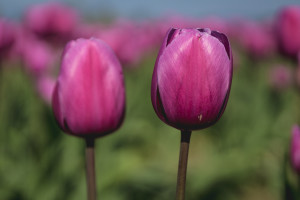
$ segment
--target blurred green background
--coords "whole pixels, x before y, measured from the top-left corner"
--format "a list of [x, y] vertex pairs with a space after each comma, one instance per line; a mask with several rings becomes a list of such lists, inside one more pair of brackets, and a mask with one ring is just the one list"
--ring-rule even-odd
[[[296, 65], [291, 60], [278, 55], [258, 62], [241, 52], [239, 58], [239, 67], [234, 69], [232, 88], [227, 107], [223, 116], [215, 126], [192, 133], [188, 166], [186, 200], [250, 200], [257, 199], [272, 200], [283, 199], [285, 184], [285, 154], [288, 150], [291, 128], [293, 124], [299, 121], [299, 89], [293, 86], [281, 92], [271, 89], [267, 76], [271, 65], [279, 62], [291, 66]], [[62, 133], [57, 126], [52, 113], [51, 107], [41, 100], [34, 87], [33, 81], [19, 64], [1, 69], [0, 88], [1, 93], [0, 112], [0, 200], [51, 200], [55, 199], [86, 200], [84, 140]], [[151, 78], [157, 51], [141, 61], [140, 68], [125, 69], [127, 100], [126, 116], [122, 127], [112, 134], [96, 140], [96, 180], [99, 199], [112, 200], [151, 200], [156, 199], [163, 200], [175, 199], [176, 180], [179, 152], [180, 132], [166, 125], [158, 119], [151, 105], [150, 94]]]

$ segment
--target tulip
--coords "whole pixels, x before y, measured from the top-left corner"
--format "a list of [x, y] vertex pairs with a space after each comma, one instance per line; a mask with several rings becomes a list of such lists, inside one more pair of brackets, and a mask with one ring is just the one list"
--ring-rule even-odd
[[150, 30], [144, 30], [146, 26], [137, 26], [139, 25], [130, 21], [126, 21], [122, 20], [124, 21], [119, 21], [115, 22], [112, 26], [100, 29], [102, 30], [96, 35], [101, 39], [111, 46], [114, 51], [120, 60], [123, 65], [132, 67], [137, 65], [145, 54], [151, 49], [155, 43], [153, 40], [153, 30], [149, 31]]
[[41, 74], [45, 74], [45, 72], [53, 66], [55, 60], [55, 56], [53, 51], [48, 44], [39, 40], [32, 38], [28, 37], [27, 40], [25, 40], [21, 49], [21, 58], [30, 74], [34, 75], [36, 77], [40, 76]]
[[79, 17], [77, 12], [70, 7], [64, 5], [57, 2], [50, 2], [52, 3], [39, 4], [31, 6], [26, 12], [24, 17], [26, 26], [35, 33], [39, 36], [48, 38], [49, 36], [54, 38], [56, 40], [69, 40], [69, 38], [74, 31], [77, 25]]
[[55, 116], [58, 122], [64, 131], [73, 135], [83, 137], [96, 137], [105, 135], [114, 131], [119, 127], [124, 117], [125, 101], [125, 97], [124, 84], [121, 65], [112, 50], [103, 42], [97, 39], [77, 39], [79, 40], [69, 42], [64, 51], [62, 60], [61, 69], [57, 82], [53, 98], [53, 107]]
[[169, 125], [181, 130], [193, 130], [205, 128], [215, 123], [221, 116], [226, 106], [229, 95], [232, 77], [232, 68], [233, 64], [230, 46], [227, 38], [224, 34], [206, 29], [171, 29], [168, 33], [163, 43], [156, 61], [152, 81], [151, 96], [154, 109], [160, 119]]
[[15, 40], [15, 29], [13, 24], [5, 19], [1, 19], [0, 17], [0, 60], [6, 55], [13, 45], [13, 44]]
[[125, 107], [125, 96], [124, 83], [121, 65], [110, 47], [100, 40], [91, 38], [93, 39], [79, 39], [68, 43], [63, 53], [60, 73], [55, 87], [52, 101], [54, 114], [58, 123], [63, 130], [68, 133], [77, 136], [85, 138], [87, 143], [86, 153], [87, 163], [88, 196], [90, 200], [95, 199], [96, 194], [95, 190], [94, 163], [94, 138], [105, 135], [112, 132], [118, 128], [123, 120]]
[[259, 24], [254, 22], [248, 21], [243, 21], [239, 27], [239, 32], [238, 37], [239, 41], [242, 46], [252, 57], [257, 58], [264, 57], [269, 55], [273, 53], [276, 49], [275, 50], [276, 45], [272, 32], [268, 29], [268, 25], [264, 24]]
[[291, 164], [295, 171], [299, 174], [300, 174], [300, 127], [298, 125], [294, 125], [292, 129], [292, 134], [290, 150], [290, 158]]
[[300, 52], [300, 36], [299, 38], [300, 32], [300, 6], [288, 6], [281, 10], [281, 11], [278, 16], [277, 25], [277, 29], [279, 44], [283, 51], [285, 53], [292, 56], [296, 56], [298, 52], [299, 50]]
[[181, 144], [178, 173], [177, 192], [177, 199], [184, 199], [185, 184], [188, 150], [191, 132], [193, 130], [206, 128], [216, 123], [223, 113], [227, 103], [230, 91], [233, 69], [233, 65], [231, 49], [227, 38], [224, 34], [206, 29], [175, 29], [173, 28], [168, 31], [160, 50], [155, 65], [152, 79], [151, 98], [154, 109], [159, 118], [167, 124], [177, 129], [181, 130]]

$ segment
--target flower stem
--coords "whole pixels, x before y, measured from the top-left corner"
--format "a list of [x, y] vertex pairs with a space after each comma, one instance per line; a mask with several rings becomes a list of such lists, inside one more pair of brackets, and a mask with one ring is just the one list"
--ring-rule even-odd
[[88, 200], [96, 200], [96, 187], [95, 174], [94, 147], [94, 138], [86, 138], [86, 170], [87, 186]]
[[188, 155], [190, 139], [191, 135], [191, 131], [181, 131], [181, 135], [180, 152], [178, 170], [177, 183], [176, 196], [176, 200], [184, 200], [185, 198], [185, 193], [186, 175], [187, 167]]

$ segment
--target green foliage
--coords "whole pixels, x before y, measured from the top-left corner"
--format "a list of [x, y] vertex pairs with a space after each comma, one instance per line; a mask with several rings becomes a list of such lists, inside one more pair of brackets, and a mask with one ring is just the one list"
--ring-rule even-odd
[[[186, 198], [192, 200], [248, 200], [256, 199], [273, 200], [282, 199], [284, 192], [284, 155], [288, 148], [291, 129], [292, 124], [297, 123], [299, 116], [299, 91], [295, 87], [279, 92], [274, 91], [270, 88], [267, 77], [271, 62], [267, 60], [258, 62], [250, 60], [246, 57], [241, 57], [241, 67], [235, 70], [231, 92], [227, 108], [221, 120], [213, 127], [192, 133], [188, 169]], [[72, 200], [79, 200], [86, 199], [84, 143], [82, 139], [70, 136], [61, 132], [57, 126], [53, 117], [51, 107], [40, 99], [30, 78], [19, 66], [3, 67], [0, 82], [1, 99], [0, 104], [0, 199], [7, 200], [51, 200], [55, 199]], [[158, 119], [151, 105], [150, 92], [152, 72], [155, 58], [151, 57], [144, 60], [138, 69], [125, 70], [127, 101], [126, 116], [122, 127], [117, 132], [96, 140], [96, 173], [97, 187], [99, 199], [112, 200], [151, 200], [156, 199], [163, 200], [175, 199], [176, 180], [180, 137], [179, 131], [166, 125]], [[279, 62], [288, 62], [280, 57]]]

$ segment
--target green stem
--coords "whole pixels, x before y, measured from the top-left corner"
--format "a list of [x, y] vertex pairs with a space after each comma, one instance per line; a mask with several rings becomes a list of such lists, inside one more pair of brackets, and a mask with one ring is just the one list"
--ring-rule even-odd
[[95, 174], [94, 147], [94, 138], [86, 138], [86, 168], [87, 186], [88, 200], [96, 200], [96, 187]]
[[191, 131], [181, 131], [181, 135], [180, 152], [178, 170], [177, 183], [176, 196], [176, 200], [184, 200], [185, 198], [185, 193], [186, 175], [187, 168], [188, 156], [189, 146], [191, 134]]

